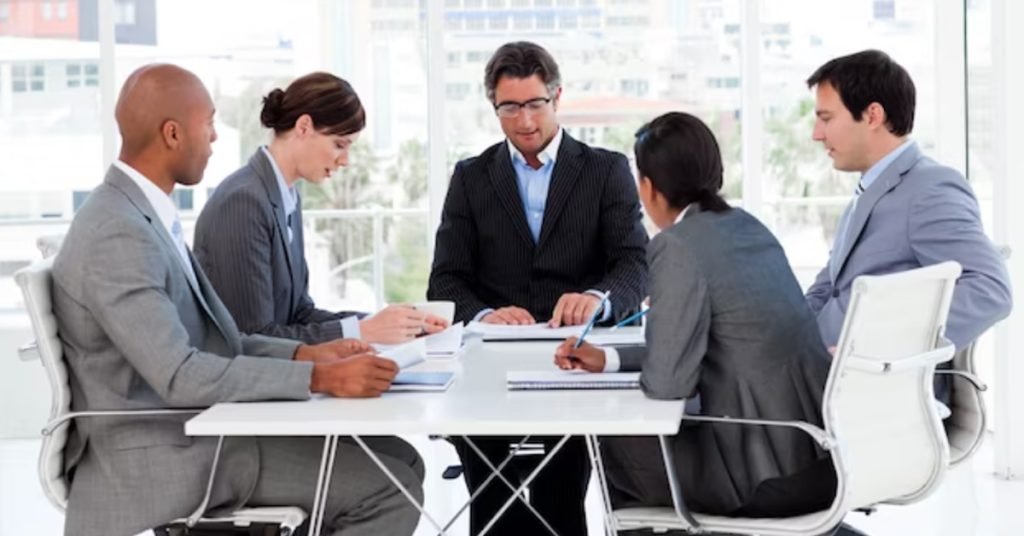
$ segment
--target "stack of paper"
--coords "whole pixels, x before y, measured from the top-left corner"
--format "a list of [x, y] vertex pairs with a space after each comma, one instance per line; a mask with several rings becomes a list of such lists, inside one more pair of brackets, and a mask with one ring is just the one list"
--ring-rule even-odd
[[485, 341], [494, 340], [563, 340], [572, 336], [580, 336], [585, 326], [571, 326], [556, 328], [551, 328], [545, 323], [540, 323], [529, 325], [501, 325], [478, 322], [471, 322], [467, 327], [467, 331], [481, 335]]
[[512, 390], [551, 390], [574, 389], [638, 389], [640, 372], [596, 373], [590, 373], [576, 370], [572, 371], [556, 370], [537, 370], [535, 371], [511, 371], [507, 373], [507, 389]]
[[[484, 341], [564, 340], [570, 337], [580, 337], [585, 326], [566, 326], [558, 328], [551, 328], [545, 323], [541, 323], [529, 325], [500, 325], [471, 322], [465, 330], [470, 333], [480, 334]], [[634, 326], [616, 329], [606, 328], [596, 328], [590, 331], [585, 340], [595, 345], [630, 344], [644, 344], [643, 327]]]
[[458, 356], [463, 351], [463, 340], [464, 324], [460, 322], [452, 324], [449, 328], [437, 333], [422, 338], [426, 344], [426, 356], [432, 358], [449, 358]]
[[398, 365], [400, 369], [404, 369], [424, 361], [427, 354], [427, 349], [425, 338], [418, 338], [407, 343], [394, 345], [375, 345], [379, 355], [382, 357], [390, 359]]

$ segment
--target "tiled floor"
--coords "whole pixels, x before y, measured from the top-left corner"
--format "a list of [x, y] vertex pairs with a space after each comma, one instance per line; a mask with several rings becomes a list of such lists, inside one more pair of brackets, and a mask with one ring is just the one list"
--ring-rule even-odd
[[[950, 472], [938, 492], [921, 503], [908, 506], [883, 506], [874, 515], [850, 514], [848, 521], [872, 536], [934, 535], [940, 536], [979, 535], [1013, 536], [1024, 535], [1024, 481], [1006, 482], [991, 476], [992, 456], [989, 440], [970, 463]], [[62, 534], [62, 517], [47, 501], [40, 491], [36, 476], [36, 458], [39, 442], [35, 440], [0, 440], [0, 536], [26, 535], [41, 536]], [[410, 438], [427, 460], [428, 466], [437, 468], [429, 472], [426, 484], [429, 512], [447, 519], [467, 497], [462, 481], [443, 481], [439, 474], [446, 465], [457, 461], [453, 451], [446, 443], [418, 438]], [[592, 535], [602, 535], [599, 496], [592, 489], [587, 504]], [[465, 518], [456, 523], [453, 535], [462, 536], [466, 535]], [[424, 520], [415, 536], [434, 534]]]

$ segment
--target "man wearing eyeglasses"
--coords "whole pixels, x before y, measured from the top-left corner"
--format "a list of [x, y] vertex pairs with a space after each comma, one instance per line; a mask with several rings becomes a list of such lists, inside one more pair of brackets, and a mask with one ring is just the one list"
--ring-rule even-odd
[[[477, 321], [499, 324], [531, 324], [545, 321], [553, 326], [585, 324], [594, 312], [603, 323], [619, 321], [637, 310], [646, 293], [647, 267], [645, 256], [646, 238], [635, 183], [625, 155], [588, 146], [574, 139], [559, 126], [556, 114], [562, 90], [558, 66], [546, 50], [530, 42], [513, 42], [499, 48], [485, 67], [485, 89], [507, 139], [455, 165], [436, 238], [435, 255], [427, 294], [430, 300], [453, 300], [456, 304], [455, 321]], [[530, 486], [530, 503], [560, 535], [586, 535], [583, 499], [590, 474], [583, 440], [573, 437]], [[511, 490], [495, 480], [474, 500], [471, 512], [471, 534], [479, 533], [508, 498]], [[505, 512], [489, 534], [548, 534], [548, 529], [519, 501]], [[471, 493], [490, 475], [486, 466], [463, 441], [456, 441]], [[509, 453], [509, 443], [522, 438], [471, 438], [496, 466]], [[503, 473], [512, 484], [521, 481], [512, 469]], [[533, 438], [551, 448], [558, 438]]]

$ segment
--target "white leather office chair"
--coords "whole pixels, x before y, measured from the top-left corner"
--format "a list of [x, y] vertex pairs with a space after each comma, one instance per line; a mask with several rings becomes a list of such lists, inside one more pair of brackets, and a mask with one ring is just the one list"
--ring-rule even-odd
[[951, 415], [943, 421], [950, 448], [950, 465], [954, 466], [970, 458], [976, 451], [982, 442], [986, 431], [987, 413], [982, 394], [988, 388], [976, 374], [975, 363], [975, 344], [972, 344], [955, 355], [951, 369], [936, 371], [936, 374], [952, 376], [950, 408]]
[[[38, 468], [40, 483], [48, 500], [62, 512], [66, 509], [69, 490], [69, 484], [64, 468], [63, 453], [67, 440], [69, 426], [72, 419], [96, 416], [185, 413], [196, 413], [200, 410], [182, 410], [94, 411], [72, 412], [68, 370], [64, 359], [62, 345], [58, 337], [58, 324], [52, 310], [52, 270], [53, 258], [46, 258], [16, 272], [14, 278], [21, 289], [36, 339], [36, 349], [45, 369], [50, 386], [52, 399], [49, 420], [42, 432], [42, 444]], [[305, 521], [306, 514], [302, 509], [293, 507], [241, 509], [224, 518], [201, 518], [206, 502], [204, 497], [200, 507], [190, 518], [174, 520], [161, 530], [171, 534], [185, 534], [203, 529], [203, 534], [213, 534], [218, 527], [249, 527], [254, 535], [277, 534], [289, 536]]]
[[[609, 532], [628, 529], [681, 530], [697, 533], [755, 534], [765, 536], [821, 535], [836, 527], [848, 512], [882, 503], [903, 504], [921, 500], [936, 488], [947, 470], [950, 456], [945, 434], [934, 400], [932, 380], [936, 364], [952, 359], [955, 347], [943, 336], [954, 284], [962, 269], [957, 263], [949, 262], [897, 274], [857, 277], [824, 394], [823, 415], [825, 430], [805, 422], [759, 421], [701, 416], [683, 416], [684, 420], [725, 423], [741, 426], [785, 426], [799, 429], [810, 435], [821, 448], [830, 452], [837, 475], [837, 493], [832, 505], [826, 510], [789, 518], [736, 518], [689, 512], [674, 476], [672, 454], [666, 437], [661, 437], [663, 454], [669, 477], [674, 507], [629, 508], [611, 511], [603, 473], [598, 471], [606, 503]], [[600, 467], [599, 445], [591, 443], [591, 455]]]

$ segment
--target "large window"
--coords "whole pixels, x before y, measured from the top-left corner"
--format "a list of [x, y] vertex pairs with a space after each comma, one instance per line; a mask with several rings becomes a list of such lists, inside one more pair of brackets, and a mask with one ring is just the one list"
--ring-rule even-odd
[[[631, 157], [634, 132], [645, 122], [661, 112], [679, 109], [700, 114], [719, 135], [725, 148], [729, 178], [728, 191], [735, 198], [739, 197], [740, 156], [738, 131], [740, 72], [737, 41], [726, 36], [725, 28], [738, 25], [739, 1], [716, 2], [718, 10], [705, 9], [700, 3], [666, 2], [535, 2], [532, 10], [527, 2], [513, 2], [512, 20], [513, 36], [505, 32], [446, 31], [443, 46], [448, 53], [464, 54], [466, 61], [447, 65], [444, 75], [448, 88], [444, 107], [449, 171], [455, 162], [504, 139], [498, 122], [483, 86], [484, 68], [492, 53], [507, 41], [527, 39], [545, 46], [559, 64], [564, 88], [558, 114], [559, 121], [569, 134], [589, 144], [620, 151]], [[480, 11], [449, 4], [444, 17], [454, 28], [464, 27], [451, 21], [471, 20], [480, 16]]]
[[908, 70], [917, 87], [917, 114], [912, 136], [926, 153], [934, 154], [936, 117], [939, 111], [936, 102], [934, 52], [934, 5], [930, 2], [853, 2], [838, 0], [807, 2], [800, 0], [761, 0], [760, 51], [760, 80], [763, 128], [761, 178], [765, 202], [761, 215], [780, 239], [801, 282], [807, 285], [826, 263], [839, 217], [850, 199], [857, 180], [856, 176], [835, 171], [821, 144], [811, 139], [814, 117], [814, 96], [804, 83], [817, 67], [832, 58], [870, 48], [884, 50]]
[[[218, 109], [216, 128], [219, 136], [201, 186], [188, 192], [188, 203], [180, 206], [184, 213], [198, 214], [209, 192], [272, 137], [258, 122], [263, 98], [274, 87], [284, 88], [292, 79], [315, 70], [329, 70], [351, 82], [368, 113], [368, 126], [353, 149], [350, 165], [320, 186], [299, 182], [304, 205], [311, 290], [317, 303], [324, 308], [374, 310], [381, 302], [416, 301], [423, 298], [429, 263], [426, 227], [426, 78], [423, 22], [418, 1], [377, 1], [325, 2], [317, 0], [156, 0], [157, 46], [118, 45], [117, 56], [118, 81], [139, 65], [154, 61], [174, 62], [197, 73], [210, 91]], [[223, 23], [244, 18], [244, 24]]]
[[[89, 191], [101, 179], [102, 165], [101, 117], [98, 72], [88, 75], [86, 69], [95, 69], [100, 61], [98, 43], [81, 41], [80, 33], [89, 26], [84, 22], [70, 31], [62, 18], [68, 7], [66, 1], [2, 0], [0, 4], [0, 107], [0, 147], [3, 155], [0, 174], [0, 264], [8, 268], [23, 265], [39, 257], [35, 239], [41, 236], [62, 233], [72, 212], [75, 191]], [[0, 270], [0, 311], [20, 307], [21, 297], [11, 279], [11, 270]], [[69, 73], [76, 73], [75, 80], [79, 87], [69, 82]], [[52, 21], [44, 21], [43, 15], [48, 11]]]
[[[454, 163], [504, 139], [483, 88], [484, 65], [496, 48], [509, 40], [533, 40], [550, 49], [562, 69], [564, 89], [558, 120], [573, 137], [630, 155], [634, 132], [642, 123], [667, 110], [684, 110], [702, 117], [718, 136], [725, 160], [727, 197], [757, 213], [778, 234], [803, 284], [825, 263], [838, 215], [849, 199], [854, 179], [835, 172], [820, 146], [810, 139], [814, 96], [803, 83], [813, 69], [831, 57], [870, 47], [884, 49], [906, 66], [917, 83], [919, 100], [914, 136], [926, 152], [934, 153], [942, 104], [937, 89], [940, 71], [957, 65], [935, 65], [936, 10], [958, 6], [921, 1], [677, 0], [349, 0], [111, 0], [117, 44], [112, 58], [99, 58], [95, 2], [0, 0], [0, 44], [19, 55], [0, 58], [0, 138], [6, 157], [0, 184], [0, 220], [67, 219], [101, 177], [104, 163], [102, 125], [114, 134], [110, 117], [101, 114], [103, 75], [113, 76], [112, 98], [129, 72], [147, 62], [169, 61], [197, 72], [217, 102], [219, 140], [201, 187], [183, 193], [186, 228], [202, 208], [210, 191], [270, 138], [257, 122], [263, 94], [317, 68], [332, 71], [352, 82], [368, 111], [368, 126], [355, 149], [351, 165], [321, 187], [302, 186], [309, 228], [309, 253], [315, 297], [327, 307], [374, 308], [382, 302], [420, 300], [429, 268], [429, 238], [437, 225], [436, 213]], [[984, 204], [991, 191], [984, 126], [991, 111], [984, 51], [991, 47], [972, 41], [968, 76], [971, 102], [970, 175]], [[37, 19], [45, 3], [56, 20], [65, 9], [80, 25], [73, 33], [54, 39]], [[967, 15], [982, 13], [971, 29], [986, 24], [989, 0], [966, 2]], [[17, 231], [22, 259], [34, 254], [32, 238], [38, 231]], [[443, 117], [442, 136], [428, 143], [428, 119]], [[436, 29], [426, 24], [435, 9], [440, 13]], [[24, 6], [31, 6], [32, 20], [22, 21]], [[435, 37], [440, 50], [427, 48]]]

